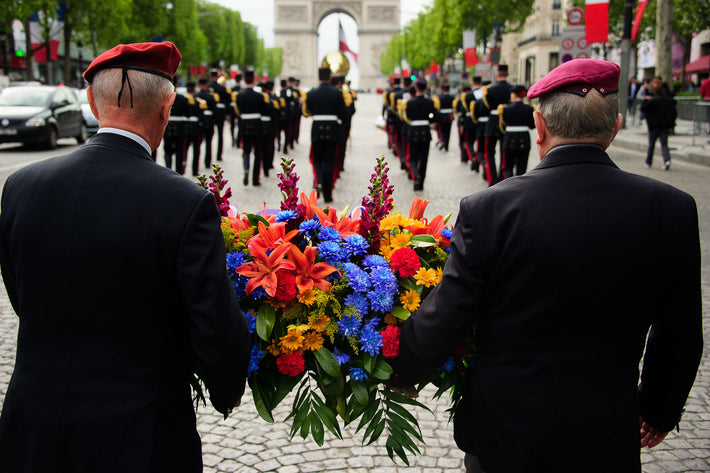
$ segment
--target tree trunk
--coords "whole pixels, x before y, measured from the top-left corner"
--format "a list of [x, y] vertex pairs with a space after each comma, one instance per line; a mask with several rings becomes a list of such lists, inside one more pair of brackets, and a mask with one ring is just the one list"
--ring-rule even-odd
[[72, 60], [71, 55], [71, 36], [72, 30], [71, 26], [67, 20], [69, 7], [67, 5], [67, 10], [65, 14], [65, 19], [63, 27], [64, 56], [63, 69], [63, 75], [64, 83], [67, 85], [75, 86], [75, 78], [71, 74], [71, 65]]
[[655, 75], [661, 77], [665, 82], [672, 83], [672, 26], [673, 22], [672, 11], [672, 0], [658, 0], [657, 4], [656, 21], [657, 19], [656, 40], [657, 62]]

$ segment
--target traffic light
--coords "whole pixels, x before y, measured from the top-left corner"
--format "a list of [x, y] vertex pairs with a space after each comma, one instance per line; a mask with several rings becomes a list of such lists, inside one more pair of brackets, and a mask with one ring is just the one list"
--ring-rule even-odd
[[19, 48], [15, 50], [15, 56], [18, 57], [25, 57], [26, 54], [24, 50], [20, 48]]
[[411, 80], [414, 81], [416, 80], [416, 75], [412, 74], [410, 77]]

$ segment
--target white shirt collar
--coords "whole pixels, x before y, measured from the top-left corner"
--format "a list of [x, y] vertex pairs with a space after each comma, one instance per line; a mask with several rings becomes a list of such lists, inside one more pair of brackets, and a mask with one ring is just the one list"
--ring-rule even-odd
[[150, 146], [147, 141], [138, 135], [134, 133], [124, 130], [116, 128], [108, 127], [100, 127], [97, 133], [112, 133], [120, 135], [129, 138], [133, 140], [143, 147], [149, 155], [152, 152]]

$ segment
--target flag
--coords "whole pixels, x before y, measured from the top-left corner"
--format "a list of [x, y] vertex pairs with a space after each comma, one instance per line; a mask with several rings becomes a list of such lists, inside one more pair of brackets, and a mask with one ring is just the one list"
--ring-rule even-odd
[[588, 44], [599, 42], [608, 42], [608, 9], [609, 5], [608, 0], [587, 0], [585, 4], [585, 15], [586, 21], [585, 28], [586, 40]]
[[36, 12], [32, 14], [31, 13], [29, 26], [30, 30], [30, 47], [33, 52], [34, 50], [33, 57], [34, 61], [38, 63], [43, 63], [47, 61], [46, 49], [44, 46], [43, 32], [39, 22], [39, 13]]
[[637, 9], [631, 33], [631, 41], [635, 40], [638, 30], [640, 26], [644, 10], [647, 4], [647, 0], [640, 0], [637, 6]]
[[438, 64], [432, 60], [431, 62], [430, 60], [430, 67], [431, 73], [436, 74], [438, 74], [439, 70]]
[[[47, 62], [47, 57], [46, 42], [43, 29], [40, 23], [40, 17], [39, 12], [35, 12], [30, 17], [30, 28], [31, 50], [34, 51], [33, 56], [35, 62], [40, 63]], [[66, 6], [66, 3], [59, 3], [56, 11], [57, 15], [53, 22], [49, 32], [50, 57], [51, 60], [58, 61], [58, 52], [59, 46], [62, 36]]]
[[350, 50], [347, 44], [345, 36], [344, 30], [341, 23], [339, 21], [339, 51], [345, 53], [349, 53], [357, 62], [357, 54]]
[[410, 67], [406, 59], [402, 56], [401, 57], [401, 67], [402, 75], [403, 77], [411, 75], [410, 74]]
[[477, 54], [475, 47], [473, 48], [466, 48], [464, 51], [464, 56], [466, 67], [470, 67], [475, 66], [479, 62]]

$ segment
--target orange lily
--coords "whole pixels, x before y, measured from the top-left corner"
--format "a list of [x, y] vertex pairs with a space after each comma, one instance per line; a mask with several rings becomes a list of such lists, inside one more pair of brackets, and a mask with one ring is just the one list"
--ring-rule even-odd
[[298, 247], [292, 246], [288, 254], [288, 260], [294, 264], [295, 268], [296, 282], [299, 293], [303, 294], [308, 290], [314, 287], [324, 292], [328, 292], [331, 287], [330, 283], [323, 278], [339, 270], [330, 264], [322, 262], [315, 263], [315, 259], [317, 255], [317, 248], [309, 246], [308, 245], [302, 253]]
[[274, 297], [277, 289], [278, 281], [277, 271], [282, 270], [288, 270], [292, 271], [296, 268], [293, 262], [284, 259], [287, 253], [292, 246], [292, 243], [283, 243], [276, 248], [268, 255], [263, 247], [250, 243], [248, 246], [253, 261], [241, 265], [235, 269], [235, 273], [251, 278], [248, 282], [246, 288], [246, 293], [249, 294], [259, 286], [263, 287], [266, 292], [270, 297]]
[[253, 245], [257, 245], [263, 249], [272, 249], [289, 242], [293, 238], [299, 233], [298, 230], [293, 230], [286, 235], [285, 229], [286, 223], [282, 222], [274, 223], [268, 226], [262, 222], [258, 222], [258, 234], [253, 236], [248, 242], [249, 248]]
[[445, 226], [445, 221], [443, 216], [438, 215], [433, 218], [431, 222], [429, 222], [425, 219], [420, 220], [425, 224], [425, 228], [420, 228], [416, 226], [412, 225], [408, 226], [407, 228], [412, 234], [417, 235], [422, 234], [426, 234], [434, 236], [439, 242], [441, 238], [441, 231]]
[[301, 192], [300, 197], [301, 204], [305, 209], [305, 219], [313, 219], [314, 215], [316, 214], [316, 210], [320, 210], [317, 204], [317, 195], [315, 190], [312, 190], [308, 197], [304, 192]]
[[344, 217], [339, 219], [337, 210], [329, 206], [326, 213], [320, 210], [317, 211], [321, 225], [333, 227], [340, 233], [341, 237], [345, 238], [358, 233], [360, 221], [352, 220], [348, 217]]
[[245, 214], [241, 214], [237, 217], [222, 217], [223, 222], [227, 221], [232, 229], [236, 231], [240, 231], [247, 230], [252, 227]]
[[430, 202], [426, 200], [414, 196], [414, 199], [410, 208], [409, 217], [418, 220], [420, 220], [423, 216], [426, 208]]

